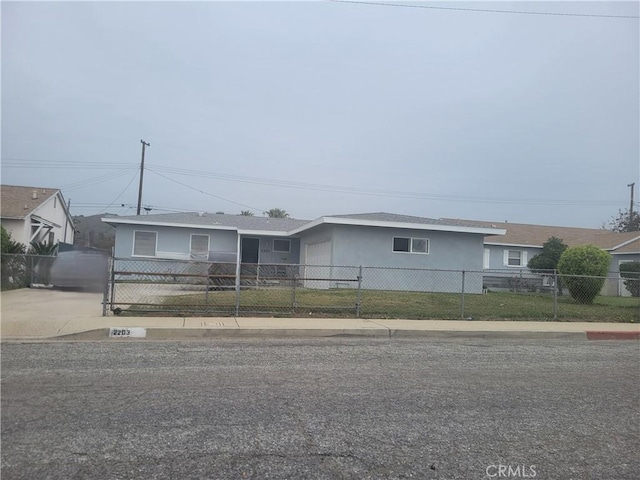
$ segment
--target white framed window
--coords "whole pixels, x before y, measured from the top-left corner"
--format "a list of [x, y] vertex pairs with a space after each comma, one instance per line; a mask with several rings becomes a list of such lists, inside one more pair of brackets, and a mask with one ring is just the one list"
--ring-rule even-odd
[[291, 240], [275, 239], [273, 241], [273, 252], [282, 253], [289, 253], [291, 249]]
[[489, 269], [490, 267], [490, 248], [484, 248], [483, 267], [485, 269]]
[[429, 254], [429, 239], [424, 238], [402, 237], [393, 237], [393, 252], [404, 253], [410, 253]]
[[208, 260], [210, 239], [209, 235], [205, 234], [191, 234], [190, 241], [190, 257], [193, 259], [204, 260]]
[[504, 250], [504, 265], [510, 267], [525, 267], [527, 264], [527, 252], [522, 250]]
[[134, 231], [133, 250], [133, 256], [138, 256], [155, 257], [157, 250], [157, 232], [149, 231]]

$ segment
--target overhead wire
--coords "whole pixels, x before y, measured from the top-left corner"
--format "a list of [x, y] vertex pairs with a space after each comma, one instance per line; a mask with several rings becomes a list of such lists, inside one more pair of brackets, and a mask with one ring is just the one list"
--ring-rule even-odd
[[528, 15], [549, 16], [576, 17], [607, 18], [616, 19], [636, 19], [640, 18], [639, 16], [627, 15], [592, 14], [569, 12], [551, 12], [511, 10], [458, 7], [449, 7], [418, 4], [403, 4], [384, 2], [358, 1], [356, 0], [327, 0], [328, 2], [337, 3], [354, 4], [376, 6], [425, 9], [457, 11], [508, 14]]
[[137, 177], [138, 175], [136, 172], [131, 179], [125, 187], [120, 193], [105, 209], [98, 213], [103, 213], [114, 205], [117, 201], [126, 191]]
[[208, 196], [221, 200], [259, 212], [264, 212], [265, 210], [234, 201], [223, 197], [217, 196], [182, 182], [178, 181], [160, 173], [151, 168], [147, 168], [147, 170], [159, 176], [169, 180], [175, 183]]
[[216, 173], [197, 170], [191, 170], [153, 165], [156, 174], [160, 174], [157, 170], [175, 175], [203, 177], [235, 182], [308, 190], [385, 197], [434, 200], [442, 200], [446, 201], [503, 204], [549, 205], [608, 206], [617, 206], [620, 201], [605, 201], [554, 199], [530, 199], [498, 197], [488, 197], [460, 195], [435, 194], [420, 192], [374, 189], [356, 187], [331, 185], [273, 179]]

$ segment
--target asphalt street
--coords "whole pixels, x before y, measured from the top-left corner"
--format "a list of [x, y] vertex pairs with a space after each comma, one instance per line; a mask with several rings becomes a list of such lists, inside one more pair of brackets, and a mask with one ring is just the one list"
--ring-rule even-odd
[[268, 479], [355, 479], [378, 478], [461, 479], [520, 478], [553, 479], [637, 479], [640, 475], [640, 352], [638, 342], [578, 342], [562, 340], [434, 340], [341, 338], [323, 339], [224, 339], [190, 342], [102, 342], [2, 344], [2, 479]]

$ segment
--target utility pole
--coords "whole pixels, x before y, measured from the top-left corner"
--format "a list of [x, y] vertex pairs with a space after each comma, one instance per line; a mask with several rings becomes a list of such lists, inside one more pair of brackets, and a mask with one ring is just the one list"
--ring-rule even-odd
[[630, 197], [629, 219], [629, 228], [631, 227], [633, 219], [633, 214], [634, 194], [634, 190], [635, 182], [632, 183], [627, 185], [627, 186], [631, 188]]
[[140, 215], [142, 198], [143, 177], [144, 169], [144, 165], [145, 147], [151, 145], [143, 140], [140, 140], [142, 144], [142, 153], [140, 171], [139, 191], [138, 196], [137, 211], [136, 215]]

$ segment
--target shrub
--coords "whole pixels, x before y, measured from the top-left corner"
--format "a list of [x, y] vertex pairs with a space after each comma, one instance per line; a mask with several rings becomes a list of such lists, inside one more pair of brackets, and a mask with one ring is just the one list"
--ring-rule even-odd
[[620, 273], [621, 277], [625, 279], [623, 282], [627, 290], [631, 293], [633, 297], [640, 297], [640, 262], [634, 261], [620, 264]]
[[607, 274], [610, 262], [610, 254], [593, 245], [585, 245], [567, 248], [560, 258], [558, 265], [558, 269], [562, 277], [563, 282], [567, 287], [572, 298], [580, 303], [587, 304], [591, 304], [602, 288], [605, 280], [604, 276]]

